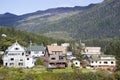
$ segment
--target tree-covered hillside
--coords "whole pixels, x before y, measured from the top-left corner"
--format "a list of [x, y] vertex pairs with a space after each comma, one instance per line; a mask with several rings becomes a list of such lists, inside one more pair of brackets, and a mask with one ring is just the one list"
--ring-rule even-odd
[[77, 14], [79, 12], [81, 12], [94, 6], [96, 5], [92, 4], [91, 5], [83, 7], [78, 6], [72, 7], [66, 7], [54, 8], [43, 11], [39, 11], [32, 13], [27, 14], [19, 16], [20, 18], [20, 20], [16, 21], [18, 22], [15, 22], [13, 26], [15, 26], [17, 29], [24, 30], [31, 32], [40, 33], [41, 28], [43, 28], [48, 25], [50, 24], [54, 24], [55, 22], [70, 16]]
[[29, 33], [24, 31], [16, 30], [13, 28], [6, 28], [0, 27], [0, 50], [4, 50], [13, 43], [17, 40], [20, 44], [24, 46], [28, 46], [31, 40], [34, 46], [35, 45], [45, 45], [50, 44], [56, 42], [58, 43], [65, 42], [64, 40], [57, 40], [50, 38], [40, 35], [35, 34], [33, 33]]
[[56, 31], [66, 31], [71, 34], [71, 36], [77, 39], [94, 39], [98, 38], [96, 39], [105, 38], [120, 38], [120, 0], [105, 0], [104, 2], [97, 5], [91, 8], [80, 13], [74, 15], [70, 17], [67, 17], [61, 20], [54, 22], [56, 23], [52, 23], [49, 25], [45, 26], [41, 29], [40, 30], [41, 33]]

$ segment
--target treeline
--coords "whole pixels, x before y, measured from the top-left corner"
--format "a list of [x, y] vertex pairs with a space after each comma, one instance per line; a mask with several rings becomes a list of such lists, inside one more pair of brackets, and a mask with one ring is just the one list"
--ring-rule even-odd
[[114, 39], [110, 38], [112, 39], [92, 39], [81, 41], [83, 42], [87, 45], [85, 46], [92, 47], [101, 47], [102, 48], [102, 52], [105, 52], [107, 47], [112, 43], [119, 43], [120, 41], [119, 37], [118, 39]]
[[105, 54], [111, 55], [115, 55], [115, 56], [117, 60], [116, 59], [116, 64], [117, 70], [120, 70], [120, 40], [115, 40], [117, 41], [110, 42], [110, 43], [106, 48]]
[[[64, 40], [57, 40], [50, 38], [40, 35], [32, 33], [30, 33], [23, 31], [17, 30], [13, 28], [10, 28], [0, 27], [0, 50], [4, 50], [13, 43], [17, 40], [18, 42], [24, 46], [28, 46], [30, 44], [30, 40], [33, 44], [34, 45], [44, 45], [44, 46], [52, 43], [56, 43], [55, 42], [59, 44], [63, 42], [67, 42]], [[7, 36], [4, 36], [5, 35]]]

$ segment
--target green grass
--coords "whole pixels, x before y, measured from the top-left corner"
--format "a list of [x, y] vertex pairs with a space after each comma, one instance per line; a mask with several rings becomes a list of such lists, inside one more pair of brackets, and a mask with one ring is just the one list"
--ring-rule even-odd
[[[48, 70], [44, 67], [38, 67], [36, 68], [26, 69], [22, 70], [26, 73], [30, 72], [38, 74], [41, 73], [67, 73], [74, 72], [75, 69], [70, 68], [60, 69], [48, 69]], [[87, 73], [85, 72], [90, 72], [92, 70], [84, 68], [80, 68], [78, 69], [82, 71], [80, 72]]]
[[53, 69], [53, 73], [65, 73], [71, 72], [75, 71], [71, 68], [66, 68], [64, 69]]
[[74, 70], [78, 70], [78, 69], [82, 71], [80, 72], [86, 73], [92, 71], [92, 70], [84, 68], [80, 68], [74, 69], [70, 68], [66, 68], [64, 69], [53, 69], [53, 73], [65, 73], [74, 72]]
[[84, 73], [91, 72], [92, 70], [91, 69], [81, 68], [80, 70]]
[[1, 67], [0, 70], [3, 70], [14, 73], [17, 72], [18, 72], [22, 73], [20, 72], [25, 73], [29, 73], [38, 74], [51, 73], [71, 73], [75, 71], [73, 70], [78, 70], [78, 69], [82, 72], [84, 73], [92, 71], [90, 69], [82, 68], [73, 69], [69, 67], [70, 68], [60, 69], [48, 69], [48, 70], [43, 66], [40, 67], [37, 67], [28, 69], [14, 68], [7, 68]]

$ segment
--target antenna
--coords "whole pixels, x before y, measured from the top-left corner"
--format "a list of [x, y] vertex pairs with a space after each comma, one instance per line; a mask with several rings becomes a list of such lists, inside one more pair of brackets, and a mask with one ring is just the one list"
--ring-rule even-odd
[[80, 38], [80, 45], [82, 43]]
[[31, 52], [32, 41], [30, 39], [30, 50]]
[[32, 45], [32, 41], [30, 39], [30, 47]]

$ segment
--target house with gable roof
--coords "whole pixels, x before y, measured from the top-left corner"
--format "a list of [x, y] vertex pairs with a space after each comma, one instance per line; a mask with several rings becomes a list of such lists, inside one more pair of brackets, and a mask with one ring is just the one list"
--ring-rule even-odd
[[64, 47], [63, 46], [51, 45], [52, 46], [47, 46], [45, 56], [45, 64], [47, 67], [48, 68], [63, 68], [67, 67], [66, 57], [65, 57], [67, 53]]
[[83, 53], [82, 51], [82, 55], [87, 55], [89, 57], [93, 55], [100, 55], [101, 53], [101, 47], [85, 47]]
[[31, 55], [32, 56], [36, 58], [40, 57], [45, 55], [45, 47], [43, 46], [29, 46], [27, 49], [28, 51]]
[[28, 53], [27, 54], [27, 49], [26, 48], [22, 46], [16, 41], [16, 42], [7, 48], [4, 54], [3, 59], [3, 65], [7, 67], [13, 67], [26, 68], [30, 68], [34, 66], [34, 61], [32, 56]]
[[111, 55], [100, 55], [98, 56], [94, 55], [90, 57], [90, 64], [91, 68], [98, 69], [98, 68], [103, 69], [111, 69], [111, 70], [115, 69], [116, 65], [116, 61], [115, 56]]

